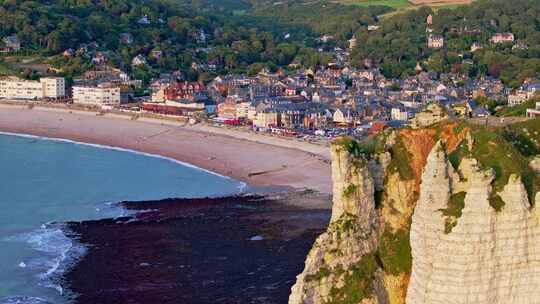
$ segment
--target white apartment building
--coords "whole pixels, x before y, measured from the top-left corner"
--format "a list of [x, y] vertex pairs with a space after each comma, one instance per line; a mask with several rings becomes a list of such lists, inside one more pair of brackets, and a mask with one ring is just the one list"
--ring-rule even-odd
[[392, 120], [405, 121], [407, 121], [409, 118], [409, 114], [407, 110], [401, 108], [395, 107], [391, 109], [391, 116]]
[[527, 109], [527, 113], [526, 111], [527, 117], [533, 118], [540, 117], [540, 102], [536, 102], [535, 107], [536, 108]]
[[66, 95], [66, 90], [65, 79], [61, 77], [44, 77], [46, 78], [41, 78], [40, 81], [43, 85], [44, 97], [51, 98], [58, 98], [65, 97]]
[[248, 118], [249, 116], [250, 104], [252, 103], [248, 102], [242, 102], [236, 104], [236, 114], [238, 118]]
[[73, 102], [77, 104], [92, 105], [100, 106], [109, 105], [116, 105], [120, 104], [121, 96], [120, 87], [111, 87], [109, 86], [105, 87], [73, 86]]
[[15, 77], [6, 77], [0, 79], [0, 98], [11, 99], [15, 99], [36, 100], [46, 98], [57, 98], [65, 96], [65, 82], [64, 78], [56, 77], [43, 77], [38, 81], [26, 80]]

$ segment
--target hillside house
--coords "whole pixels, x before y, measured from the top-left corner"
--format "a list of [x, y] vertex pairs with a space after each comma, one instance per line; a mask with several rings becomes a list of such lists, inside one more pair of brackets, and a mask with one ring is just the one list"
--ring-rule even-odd
[[476, 102], [473, 100], [465, 100], [467, 101], [458, 102], [451, 105], [451, 107], [454, 111], [455, 115], [459, 116], [460, 117], [471, 117], [472, 115], [473, 110], [477, 107]]
[[523, 86], [523, 90], [527, 91], [528, 95], [528, 98], [532, 98], [538, 92], [540, 92], [540, 83], [528, 83], [524, 85]]
[[475, 52], [482, 49], [483, 48], [481, 44], [477, 42], [474, 42], [471, 46], [470, 50], [471, 52]]
[[142, 66], [147, 64], [146, 58], [142, 55], [138, 54], [140, 55], [138, 55], [132, 59], [132, 61], [131, 65], [134, 66]]
[[508, 106], [511, 107], [522, 104], [524, 102], [527, 100], [528, 100], [528, 92], [523, 90], [515, 90], [508, 95]]
[[101, 52], [97, 52], [93, 58], [92, 59], [92, 64], [97, 65], [103, 65], [103, 64], [107, 63], [108, 59], [106, 55], [105, 54]]
[[434, 49], [442, 48], [444, 45], [444, 37], [440, 35], [429, 35], [428, 40], [428, 48], [436, 48]]
[[514, 33], [497, 33], [492, 36], [491, 41], [492, 43], [496, 44], [510, 42], [514, 42], [515, 38], [513, 34]]
[[67, 58], [72, 57], [74, 56], [75, 52], [75, 50], [71, 48], [69, 48], [63, 51], [62, 55]]
[[512, 46], [512, 50], [527, 50], [528, 48], [528, 47], [526, 43], [522, 41], [518, 41]]
[[368, 135], [373, 136], [381, 133], [385, 130], [389, 128], [389, 126], [384, 122], [380, 121], [378, 122], [373, 122], [371, 126], [368, 130]]
[[12, 35], [3, 38], [2, 41], [4, 45], [3, 46], [0, 50], [0, 52], [15, 52], [20, 50], [21, 46], [21, 45], [20, 41], [16, 35]]

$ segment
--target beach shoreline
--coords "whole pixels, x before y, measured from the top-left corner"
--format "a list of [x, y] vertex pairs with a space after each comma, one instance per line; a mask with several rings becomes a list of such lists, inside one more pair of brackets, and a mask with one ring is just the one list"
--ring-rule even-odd
[[0, 132], [24, 134], [42, 137], [64, 139], [72, 141], [125, 149], [165, 157], [189, 164], [244, 182], [254, 189], [261, 188], [286, 189], [310, 189], [326, 194], [331, 194], [331, 186], [329, 156], [329, 149], [323, 146], [297, 141], [202, 125], [191, 126], [178, 122], [145, 118], [136, 120], [132, 120], [127, 116], [113, 114], [104, 116], [96, 112], [51, 108], [39, 106], [10, 105], [0, 104]]

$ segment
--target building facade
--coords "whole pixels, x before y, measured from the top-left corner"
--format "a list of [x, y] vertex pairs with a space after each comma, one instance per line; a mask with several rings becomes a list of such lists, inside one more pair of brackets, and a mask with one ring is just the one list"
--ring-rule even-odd
[[428, 48], [442, 48], [444, 45], [444, 37], [440, 35], [430, 35], [428, 38]]
[[20, 41], [16, 35], [10, 35], [12, 36], [7, 36], [2, 39], [4, 46], [3, 48], [0, 48], [0, 52], [7, 52], [5, 53], [19, 51], [21, 47], [21, 45]]
[[513, 42], [515, 38], [513, 34], [514, 33], [497, 33], [493, 35], [491, 39], [491, 42], [496, 44], [501, 43], [509, 42]]
[[529, 109], [527, 109], [527, 113], [526, 111], [527, 117], [533, 118], [540, 117], [540, 102], [536, 102], [535, 104], [535, 108]]
[[60, 98], [65, 96], [65, 82], [64, 78], [56, 77], [43, 77], [38, 81], [26, 80], [15, 77], [6, 77], [1, 79], [0, 80], [0, 98], [12, 99], [35, 100], [46, 98]]
[[44, 97], [49, 98], [61, 98], [66, 96], [66, 90], [65, 79], [60, 77], [47, 77], [45, 78], [41, 78], [40, 81], [42, 83], [43, 87], [43, 93]]
[[95, 87], [77, 86], [73, 86], [73, 102], [77, 104], [100, 106], [108, 105], [111, 106], [120, 104], [121, 96], [120, 87]]
[[409, 112], [405, 109], [399, 107], [395, 107], [391, 109], [391, 119], [394, 120], [403, 121], [407, 121], [409, 118]]
[[518, 90], [513, 92], [508, 95], [508, 106], [511, 107], [522, 104], [524, 102], [529, 98], [528, 94], [526, 91]]
[[253, 126], [259, 129], [265, 130], [271, 127], [277, 127], [280, 123], [279, 116], [277, 112], [270, 109], [257, 113], [256, 117], [253, 122]]

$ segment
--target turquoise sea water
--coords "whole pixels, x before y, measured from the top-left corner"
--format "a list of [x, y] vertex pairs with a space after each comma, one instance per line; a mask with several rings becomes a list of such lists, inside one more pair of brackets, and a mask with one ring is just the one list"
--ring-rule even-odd
[[126, 212], [113, 203], [125, 200], [147, 200], [174, 197], [189, 197], [218, 196], [238, 193], [244, 187], [240, 182], [167, 159], [123, 151], [63, 141], [7, 135], [1, 134], [0, 139], [0, 304], [29, 303], [65, 303], [64, 291], [52, 279], [66, 267], [70, 261], [84, 253], [85, 249], [65, 237], [55, 222], [73, 221], [122, 216]]

